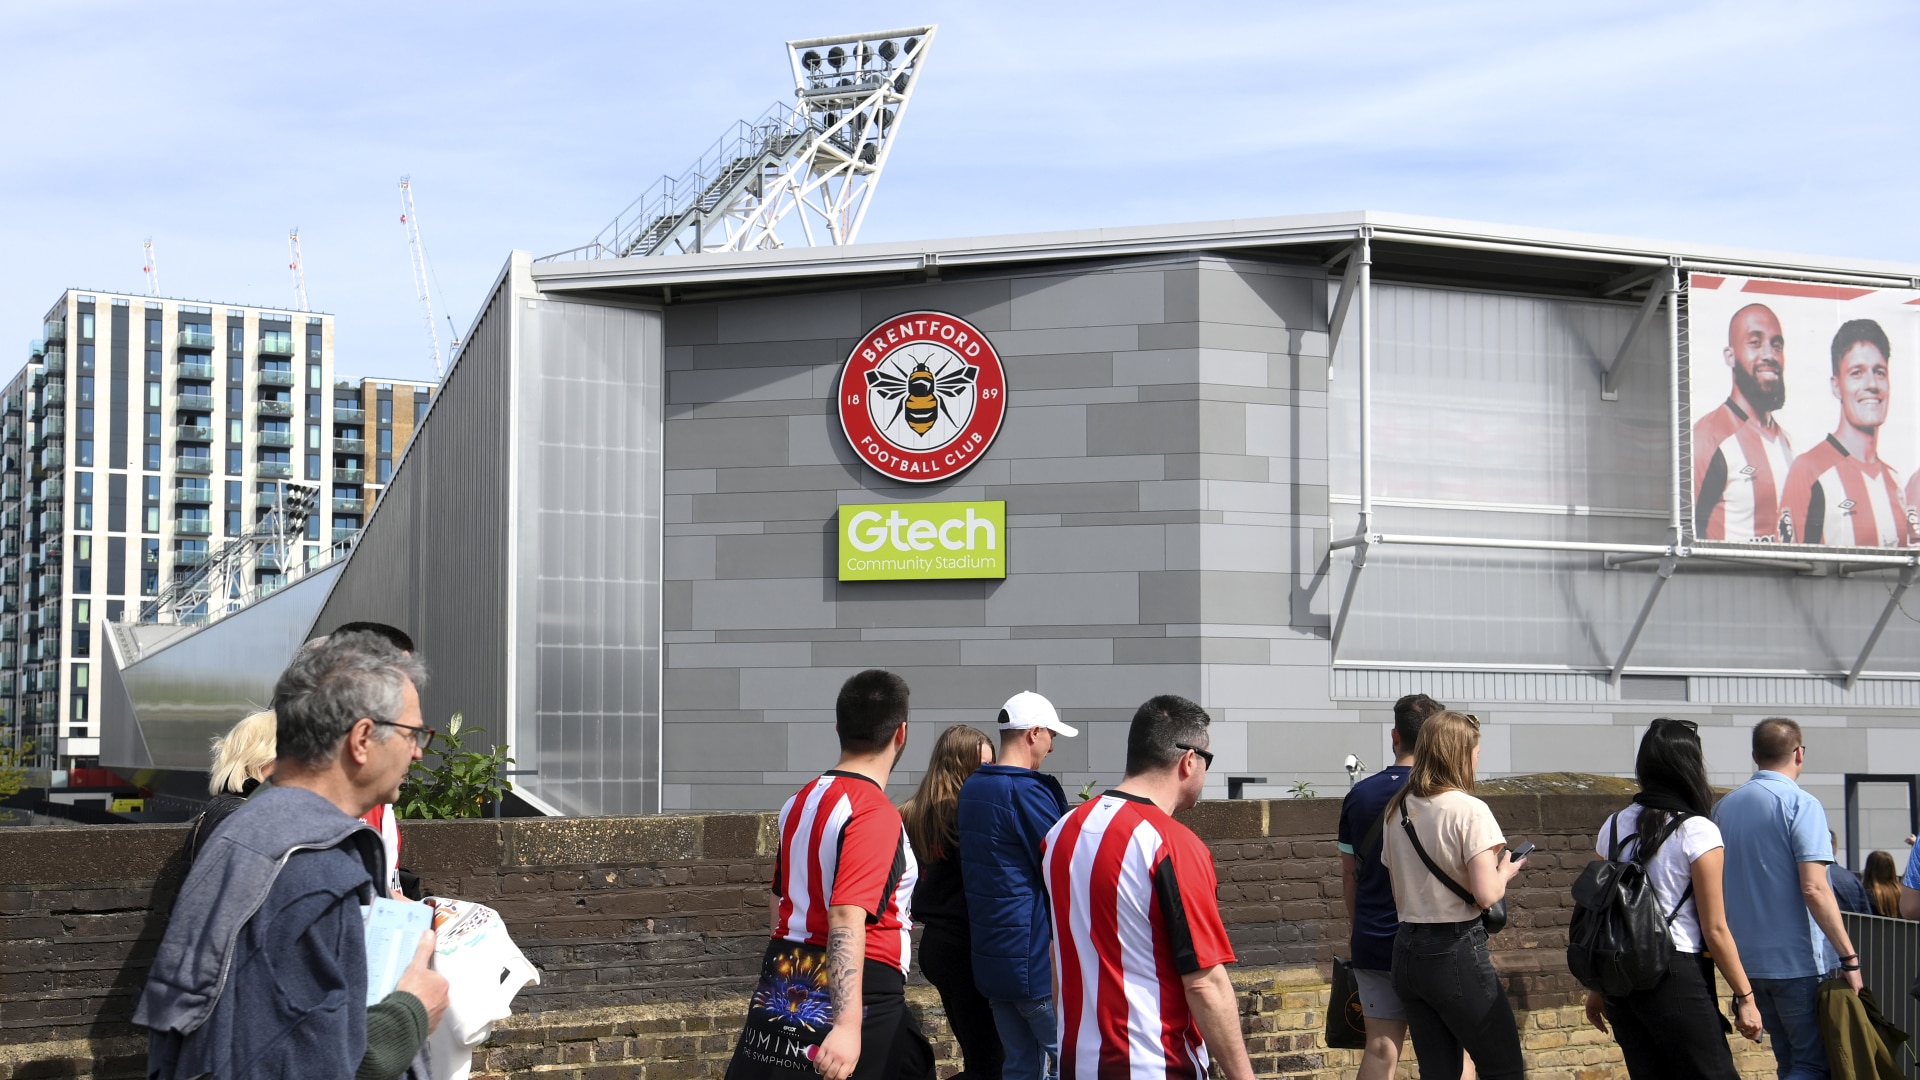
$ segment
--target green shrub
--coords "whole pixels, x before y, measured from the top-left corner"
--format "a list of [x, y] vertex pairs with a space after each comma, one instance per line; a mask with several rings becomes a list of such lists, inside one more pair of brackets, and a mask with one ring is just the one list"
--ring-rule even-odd
[[492, 745], [485, 751], [467, 749], [464, 744], [471, 736], [484, 733], [484, 728], [463, 728], [462, 714], [453, 714], [433, 766], [425, 758], [414, 762], [401, 788], [398, 810], [402, 818], [444, 819], [481, 817], [487, 801], [499, 802], [513, 786], [504, 774], [513, 761], [504, 745]]

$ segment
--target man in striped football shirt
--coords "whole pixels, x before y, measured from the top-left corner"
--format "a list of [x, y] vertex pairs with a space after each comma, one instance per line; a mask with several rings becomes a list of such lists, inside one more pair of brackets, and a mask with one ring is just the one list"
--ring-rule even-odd
[[1772, 417], [1784, 404], [1784, 336], [1777, 315], [1763, 304], [1749, 304], [1737, 311], [1730, 322], [1724, 357], [1731, 371], [1733, 386], [1727, 401], [1701, 418], [1692, 429], [1692, 454], [1695, 490], [1694, 513], [1695, 536], [1700, 539], [1746, 541], [1776, 539], [1783, 487], [1794, 454], [1786, 434]]
[[[729, 1080], [804, 1077], [807, 1063], [825, 1080], [933, 1080], [933, 1054], [905, 1006], [904, 983], [910, 960], [910, 900], [919, 872], [902, 820], [884, 787], [907, 742], [909, 686], [891, 671], [867, 670], [845, 681], [836, 700], [836, 731], [842, 752], [837, 764], [786, 801], [778, 816], [779, 844], [772, 888], [770, 937], [761, 984], [727, 1074]], [[787, 1031], [827, 1029], [823, 1040], [809, 1048], [756, 1031], [754, 1013], [767, 996], [779, 1018], [795, 1022]]]
[[1208, 715], [1198, 705], [1176, 695], [1154, 697], [1137, 710], [1128, 735], [1126, 777], [1118, 787], [1074, 809], [1046, 837], [1042, 866], [1051, 906], [1061, 1080], [1204, 1080], [1212, 1053], [1227, 1080], [1251, 1080], [1253, 1072], [1241, 1035], [1236, 996], [1223, 967], [1235, 959], [1216, 901], [1217, 884], [1210, 851], [1195, 834], [1170, 816], [1198, 802], [1210, 761]]
[[1842, 324], [1831, 344], [1832, 390], [1840, 405], [1839, 423], [1828, 437], [1796, 460], [1789, 474], [1780, 531], [1782, 538], [1805, 543], [1855, 547], [1899, 547], [1915, 543], [1900, 480], [1891, 466], [1877, 456], [1878, 431], [1888, 418], [1891, 392], [1889, 366], [1891, 347], [1885, 331], [1873, 320], [1859, 319]]

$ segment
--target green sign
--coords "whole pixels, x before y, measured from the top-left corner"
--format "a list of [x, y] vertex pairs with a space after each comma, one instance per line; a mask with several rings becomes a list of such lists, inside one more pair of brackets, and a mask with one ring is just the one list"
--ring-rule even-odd
[[842, 505], [839, 510], [839, 581], [1006, 578], [1005, 501]]

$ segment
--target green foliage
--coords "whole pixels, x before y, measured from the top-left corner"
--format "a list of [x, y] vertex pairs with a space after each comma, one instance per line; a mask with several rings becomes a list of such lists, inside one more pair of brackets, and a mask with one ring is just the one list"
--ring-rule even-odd
[[488, 750], [467, 749], [464, 742], [473, 735], [484, 734], [484, 728], [463, 728], [462, 714], [454, 714], [437, 750], [438, 766], [430, 766], [425, 758], [414, 763], [401, 789], [398, 808], [401, 818], [472, 818], [481, 816], [485, 801], [498, 801], [513, 787], [504, 772], [514, 761], [504, 746], [490, 744]]
[[1296, 780], [1289, 789], [1291, 798], [1298, 799], [1313, 799], [1318, 797], [1316, 792], [1311, 782], [1302, 780]]
[[25, 740], [17, 749], [0, 744], [0, 799], [9, 798], [19, 793], [25, 786], [26, 770], [22, 762], [30, 758], [34, 745], [31, 740]]
[[1082, 802], [1091, 801], [1095, 796], [1094, 792], [1097, 782], [1089, 780], [1078, 793], [1078, 799]]

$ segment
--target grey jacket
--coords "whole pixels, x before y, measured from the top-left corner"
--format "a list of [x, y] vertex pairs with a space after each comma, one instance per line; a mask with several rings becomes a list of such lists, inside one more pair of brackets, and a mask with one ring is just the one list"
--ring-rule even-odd
[[134, 1016], [134, 1023], [150, 1029], [149, 1077], [270, 1076], [351, 1077], [365, 1052], [366, 962], [360, 907], [371, 902], [384, 871], [384, 853], [378, 833], [313, 792], [293, 787], [269, 787], [250, 798], [207, 842], [181, 887]]

